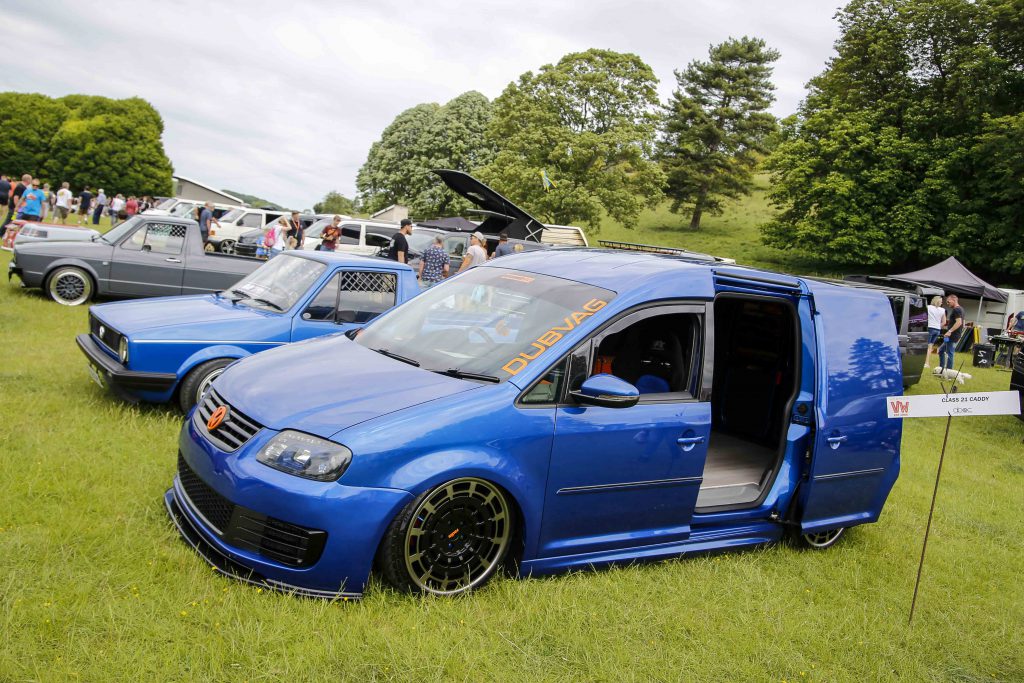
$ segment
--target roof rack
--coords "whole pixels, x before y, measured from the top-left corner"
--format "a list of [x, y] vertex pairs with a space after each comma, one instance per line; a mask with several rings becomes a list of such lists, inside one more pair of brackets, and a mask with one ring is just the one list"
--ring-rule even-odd
[[726, 264], [735, 264], [735, 260], [692, 251], [684, 248], [606, 240], [599, 240], [599, 244], [603, 247], [611, 249], [642, 252], [654, 254], [713, 261]]

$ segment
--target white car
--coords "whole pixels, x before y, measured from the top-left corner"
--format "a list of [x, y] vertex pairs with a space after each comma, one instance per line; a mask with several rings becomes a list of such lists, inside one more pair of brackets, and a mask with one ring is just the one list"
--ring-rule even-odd
[[7, 224], [7, 235], [0, 235], [3, 239], [2, 248], [6, 251], [13, 251], [13, 246], [31, 243], [59, 241], [90, 241], [102, 234], [93, 229], [71, 225], [67, 225], [14, 220]]

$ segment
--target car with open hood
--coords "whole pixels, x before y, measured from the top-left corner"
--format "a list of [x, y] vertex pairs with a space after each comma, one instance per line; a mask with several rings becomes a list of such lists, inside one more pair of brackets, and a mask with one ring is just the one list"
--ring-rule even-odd
[[164, 501], [183, 538], [219, 570], [245, 581], [313, 597], [359, 596], [372, 570], [400, 590], [450, 596], [479, 587], [505, 566], [522, 577], [776, 542], [789, 534], [812, 548], [830, 548], [849, 527], [876, 521], [899, 472], [901, 421], [887, 419], [885, 397], [901, 393], [898, 338], [887, 298], [880, 292], [674, 256], [587, 249], [561, 249], [509, 255], [455, 276], [381, 316], [358, 332], [289, 345], [241, 360], [220, 374], [182, 427], [177, 446], [177, 473]]

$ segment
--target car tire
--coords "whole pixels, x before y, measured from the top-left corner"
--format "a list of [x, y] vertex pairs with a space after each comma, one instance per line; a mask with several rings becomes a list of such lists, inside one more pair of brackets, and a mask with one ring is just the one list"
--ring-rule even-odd
[[198, 403], [199, 399], [209, 386], [223, 371], [229, 365], [236, 360], [231, 358], [219, 358], [201, 364], [190, 371], [180, 385], [178, 399], [179, 406], [183, 412], [187, 413]]
[[515, 537], [515, 516], [510, 497], [499, 486], [482, 479], [470, 477], [448, 481], [420, 495], [398, 514], [387, 529], [378, 559], [378, 565], [384, 579], [399, 591], [435, 595], [454, 596], [484, 585], [507, 560]]
[[77, 267], [71, 266], [67, 267], [60, 267], [48, 276], [46, 284], [46, 291], [52, 300], [62, 305], [75, 306], [88, 302], [92, 296], [94, 288], [92, 277], [84, 270]]
[[836, 544], [844, 534], [847, 528], [841, 527], [820, 532], [799, 534], [799, 532], [793, 535], [798, 544], [803, 547], [814, 550], [824, 550], [829, 548]]
[[236, 255], [236, 244], [235, 240], [222, 240], [218, 246], [218, 251], [223, 254], [230, 255]]

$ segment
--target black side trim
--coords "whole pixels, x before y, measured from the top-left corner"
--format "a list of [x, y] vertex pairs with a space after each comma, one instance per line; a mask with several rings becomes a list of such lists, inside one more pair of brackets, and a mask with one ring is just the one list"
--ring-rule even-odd
[[871, 469], [843, 472], [815, 476], [812, 480], [816, 481], [829, 480], [870, 475], [884, 472], [886, 468], [873, 468]]
[[167, 490], [164, 496], [165, 507], [170, 518], [185, 543], [192, 547], [203, 559], [219, 573], [242, 582], [297, 596], [332, 600], [343, 599], [358, 599], [362, 597], [362, 593], [340, 591], [334, 592], [300, 587], [267, 578], [225, 555], [204, 539], [199, 530], [195, 528], [179, 507], [172, 488]]
[[685, 477], [679, 478], [619, 483], [561, 488], [557, 491], [557, 495], [566, 495], [635, 489], [684, 485], [699, 484], [703, 482], [703, 477]]
[[91, 336], [87, 334], [81, 334], [76, 337], [76, 342], [91, 364], [104, 375], [110, 384], [120, 388], [147, 391], [165, 391], [174, 387], [177, 381], [177, 376], [172, 373], [156, 373], [129, 371], [125, 370], [122, 366], [100, 349]]

